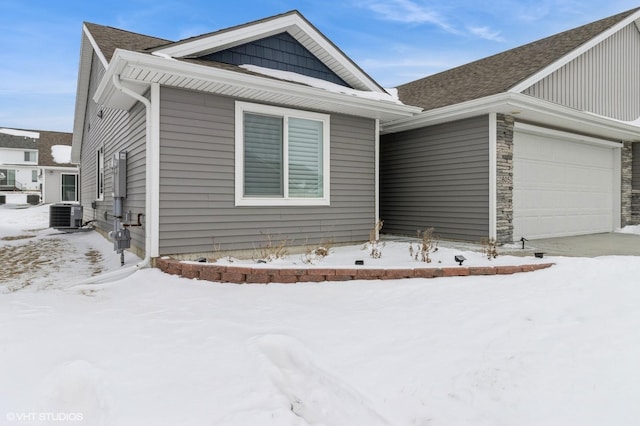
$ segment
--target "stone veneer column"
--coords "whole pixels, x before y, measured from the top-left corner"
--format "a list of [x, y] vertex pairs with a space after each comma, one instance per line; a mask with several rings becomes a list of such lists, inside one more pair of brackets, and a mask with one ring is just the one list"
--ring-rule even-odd
[[497, 172], [496, 195], [496, 226], [497, 242], [501, 244], [509, 243], [513, 242], [513, 147], [514, 119], [511, 115], [497, 114], [497, 127], [496, 166]]
[[621, 149], [621, 226], [625, 226], [633, 222], [632, 195], [632, 142], [623, 142], [623, 146]]

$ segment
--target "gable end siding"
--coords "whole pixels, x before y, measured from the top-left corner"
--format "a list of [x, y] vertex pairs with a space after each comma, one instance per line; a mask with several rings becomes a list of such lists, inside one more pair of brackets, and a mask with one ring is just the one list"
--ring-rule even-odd
[[[124, 203], [124, 212], [131, 211], [134, 222], [138, 214], [145, 214], [145, 120], [146, 120], [144, 107], [138, 103], [130, 112], [100, 107], [91, 99], [105, 72], [100, 61], [94, 53], [90, 78], [88, 104], [86, 108], [84, 138], [82, 142], [80, 176], [80, 195], [85, 221], [95, 220], [94, 225], [104, 233], [111, 231], [113, 227], [112, 169], [110, 167], [110, 161], [114, 154], [122, 150], [128, 152], [127, 169], [127, 197]], [[103, 146], [105, 163], [104, 172], [104, 199], [96, 202], [97, 208], [95, 213], [91, 207], [91, 202], [97, 199], [97, 182], [96, 157], [98, 148]], [[131, 227], [132, 248], [140, 255], [144, 255], [144, 243], [145, 239], [143, 227]], [[102, 119], [98, 115], [99, 110], [103, 111]]]
[[212, 252], [217, 249], [224, 251], [253, 249], [264, 244], [267, 236], [272, 237], [275, 243], [287, 238], [292, 246], [316, 242], [323, 238], [332, 240], [336, 243], [361, 242], [367, 239], [375, 218], [375, 169], [374, 156], [375, 122], [369, 119], [333, 114], [331, 118], [330, 152], [331, 206], [235, 207], [234, 161], [235, 139], [235, 99], [179, 89], [161, 87], [160, 163], [160, 255], [169, 255]]
[[307, 76], [321, 79], [344, 86], [349, 87], [347, 83], [334, 73], [307, 49], [288, 33], [285, 32], [204, 56], [198, 59], [211, 60], [236, 65], [244, 65], [248, 64], [278, 70], [292, 72]]
[[631, 24], [529, 88], [522, 93], [556, 103], [620, 120], [631, 121], [640, 117], [640, 52], [640, 32], [635, 24]]
[[466, 240], [476, 240], [489, 236], [489, 119], [485, 116], [472, 118], [394, 134], [383, 135], [381, 139], [380, 216], [384, 223], [383, 233], [416, 236], [416, 231], [434, 227], [434, 233], [444, 238]]

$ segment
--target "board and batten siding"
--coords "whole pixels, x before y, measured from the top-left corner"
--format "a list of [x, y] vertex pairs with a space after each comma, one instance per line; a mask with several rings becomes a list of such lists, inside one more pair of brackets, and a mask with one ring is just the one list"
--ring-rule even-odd
[[290, 206], [268, 207], [235, 206], [235, 99], [185, 90], [162, 87], [160, 98], [160, 255], [170, 255], [252, 249], [263, 245], [268, 235], [277, 243], [286, 238], [291, 246], [316, 243], [323, 239], [332, 240], [336, 243], [360, 242], [367, 240], [375, 219], [375, 163], [374, 158], [375, 120], [335, 114], [331, 114], [330, 147], [331, 206]]
[[383, 233], [416, 236], [416, 231], [434, 227], [434, 233], [443, 238], [459, 240], [478, 240], [489, 236], [489, 120], [486, 115], [393, 134], [386, 134], [381, 137], [380, 182], [380, 217], [384, 222]]
[[[132, 212], [132, 222], [136, 222], [138, 214], [145, 214], [145, 191], [146, 156], [145, 143], [146, 119], [144, 106], [138, 103], [129, 111], [106, 108], [96, 104], [92, 98], [104, 74], [105, 70], [95, 53], [92, 62], [88, 101], [86, 112], [81, 154], [80, 183], [81, 187], [80, 196], [85, 221], [94, 220], [94, 226], [104, 232], [113, 231], [113, 171], [110, 166], [114, 154], [121, 151], [127, 151], [127, 197], [124, 201], [123, 212]], [[104, 151], [104, 200], [97, 200], [97, 152], [101, 146]], [[131, 227], [132, 247], [139, 255], [144, 255], [144, 227]], [[97, 206], [95, 212], [90, 206], [94, 200]], [[102, 119], [97, 115], [101, 109]]]
[[525, 94], [577, 109], [591, 112], [620, 120], [633, 121], [640, 116], [640, 47], [640, 32], [634, 22], [622, 29], [559, 69], [524, 91]]

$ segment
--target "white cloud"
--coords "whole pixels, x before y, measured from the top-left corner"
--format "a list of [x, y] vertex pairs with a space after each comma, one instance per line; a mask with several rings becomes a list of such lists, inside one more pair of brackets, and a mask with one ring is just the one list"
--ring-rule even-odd
[[384, 19], [398, 22], [424, 24], [426, 23], [435, 25], [448, 32], [453, 33], [459, 32], [447, 22], [447, 20], [436, 11], [431, 8], [426, 7], [409, 0], [391, 0], [389, 1], [373, 1], [365, 4], [365, 6], [378, 14]]
[[500, 42], [506, 41], [500, 36], [501, 32], [499, 31], [495, 31], [491, 30], [488, 26], [483, 26], [481, 27], [468, 27], [468, 30], [470, 33], [480, 37], [481, 38], [488, 40]]

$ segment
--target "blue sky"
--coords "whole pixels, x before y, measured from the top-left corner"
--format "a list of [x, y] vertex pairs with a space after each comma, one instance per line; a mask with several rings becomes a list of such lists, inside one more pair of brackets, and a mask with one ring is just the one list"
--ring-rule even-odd
[[439, 0], [296, 0], [110, 0], [103, 2], [84, 0], [0, 0], [0, 127], [66, 131], [72, 131], [82, 22], [86, 21], [173, 40], [213, 31], [296, 9], [383, 86], [391, 87], [524, 44], [584, 24], [640, 6], [637, 0], [582, 1], [566, 0]]

